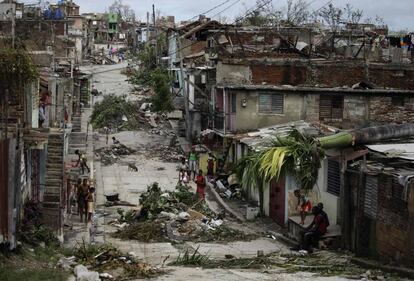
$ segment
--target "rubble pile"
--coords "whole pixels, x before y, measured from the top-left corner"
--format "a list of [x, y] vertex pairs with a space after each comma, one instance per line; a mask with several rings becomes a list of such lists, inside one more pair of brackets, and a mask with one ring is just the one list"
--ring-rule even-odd
[[116, 64], [116, 62], [104, 55], [100, 54], [95, 54], [88, 57], [88, 58], [91, 63], [97, 65], [110, 64], [108, 65]]
[[97, 246], [98, 245], [87, 245], [86, 243], [82, 243], [74, 249], [74, 256], [68, 259], [76, 260], [76, 263], [71, 261], [71, 266], [75, 266], [74, 270], [77, 277], [82, 276], [95, 276], [104, 279], [127, 280], [138, 277], [145, 278], [151, 278], [163, 274], [160, 269], [138, 260], [133, 252], [129, 253], [125, 255], [111, 245], [105, 244]]
[[[175, 192], [163, 192], [157, 183], [155, 183], [148, 187], [147, 192], [141, 195], [140, 200], [141, 210], [137, 213], [133, 215], [122, 214], [116, 223], [120, 226], [114, 237], [125, 239], [132, 239], [144, 242], [161, 242], [168, 241], [177, 242], [190, 241], [207, 242], [212, 241], [219, 242], [251, 240], [256, 237], [253, 235], [247, 235], [241, 231], [231, 228], [225, 224], [223, 215], [217, 215], [209, 209], [208, 205], [195, 194], [190, 191], [185, 186], [177, 185]], [[131, 218], [126, 220], [126, 217]]]
[[120, 156], [123, 156], [130, 155], [136, 152], [137, 151], [133, 149], [126, 146], [122, 144], [114, 144], [109, 147], [105, 147], [95, 150], [95, 154], [99, 157], [100, 157], [101, 161], [105, 166], [114, 164], [115, 163], [119, 160]]
[[172, 163], [176, 163], [181, 161], [181, 159], [185, 157], [181, 147], [178, 145], [174, 144], [173, 146], [165, 145], [154, 145], [156, 146], [151, 145], [146, 148], [147, 153], [146, 157], [148, 158], [152, 158], [157, 157], [159, 158], [163, 161]]

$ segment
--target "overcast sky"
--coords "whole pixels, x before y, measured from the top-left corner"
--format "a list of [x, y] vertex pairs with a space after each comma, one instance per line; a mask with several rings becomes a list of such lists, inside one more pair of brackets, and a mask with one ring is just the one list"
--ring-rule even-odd
[[[332, 0], [333, 4], [337, 6], [344, 6], [347, 2], [355, 7], [364, 10], [364, 16], [373, 18], [377, 15], [381, 16], [392, 30], [398, 30], [405, 29], [414, 30], [414, 18], [413, 14], [414, 8], [414, 0]], [[147, 11], [151, 11], [153, 3], [156, 5], [156, 9], [161, 11], [161, 15], [172, 15], [176, 16], [176, 20], [186, 20], [206, 11], [226, 0], [122, 0], [131, 6], [136, 12], [139, 19], [145, 20]], [[248, 8], [254, 7], [256, 0], [232, 0], [227, 4], [222, 6], [207, 14], [210, 18], [223, 10], [228, 8], [222, 15], [228, 17], [230, 22], [233, 20], [235, 15], [239, 15]], [[114, 1], [112, 0], [75, 0], [75, 2], [81, 6], [81, 12], [104, 12], [109, 5]], [[325, 4], [330, 0], [307, 0], [311, 9], [316, 10]], [[274, 6], [278, 7], [282, 7], [286, 5], [286, 0], [273, 0]], [[34, 3], [34, 0], [29, 1]]]

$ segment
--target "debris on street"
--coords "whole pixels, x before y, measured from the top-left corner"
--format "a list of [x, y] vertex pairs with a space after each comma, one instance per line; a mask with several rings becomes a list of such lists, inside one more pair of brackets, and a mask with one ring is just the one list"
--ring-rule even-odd
[[163, 242], [167, 241], [180, 242], [186, 241], [209, 242], [249, 241], [257, 237], [255, 235], [247, 234], [239, 230], [229, 227], [224, 220], [211, 211], [207, 204], [184, 186], [178, 185], [175, 191], [171, 192], [163, 192], [157, 183], [153, 183], [146, 192], [141, 195], [140, 200], [141, 209], [139, 212], [133, 211], [126, 212], [118, 211], [120, 216], [116, 223], [127, 223], [127, 226], [119, 227], [117, 232], [113, 234], [115, 238], [126, 239], [131, 239], [146, 242]]
[[91, 274], [102, 272], [96, 276], [108, 279], [110, 275], [116, 280], [128, 280], [131, 278], [143, 277], [141, 278], [149, 278], [157, 276], [163, 273], [160, 269], [138, 260], [133, 256], [129, 254], [123, 254], [113, 246], [108, 244], [98, 245], [89, 245], [84, 242], [78, 245], [75, 249], [74, 252], [77, 262], [82, 265], [75, 267], [75, 275], [78, 272], [92, 272]]
[[95, 150], [95, 154], [99, 157], [100, 157], [102, 163], [107, 166], [108, 165], [112, 165], [116, 163], [119, 159], [121, 155], [122, 156], [130, 155], [136, 152], [137, 151], [124, 145], [120, 143], [119, 144], [115, 144], [108, 147], [103, 147], [99, 149]]
[[146, 152], [147, 150], [147, 154], [146, 157], [148, 158], [152, 158], [157, 157], [166, 162], [172, 163], [176, 163], [180, 161], [184, 156], [184, 154], [180, 146], [178, 145], [171, 146], [165, 145], [152, 145], [147, 147]]

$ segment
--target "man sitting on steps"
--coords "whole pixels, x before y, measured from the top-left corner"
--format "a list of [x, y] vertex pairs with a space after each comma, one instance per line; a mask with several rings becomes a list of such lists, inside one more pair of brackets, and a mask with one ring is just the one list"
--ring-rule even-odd
[[309, 253], [313, 253], [312, 246], [315, 242], [319, 241], [320, 237], [326, 234], [329, 223], [326, 216], [321, 212], [323, 212], [320, 208], [316, 206], [312, 208], [312, 214], [315, 216], [312, 222], [301, 234], [301, 240], [298, 246], [290, 249], [296, 251], [300, 250], [304, 250]]

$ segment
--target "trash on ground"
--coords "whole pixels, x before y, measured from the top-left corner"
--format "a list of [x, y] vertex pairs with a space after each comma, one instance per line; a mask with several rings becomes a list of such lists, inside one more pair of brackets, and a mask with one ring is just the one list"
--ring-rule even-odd
[[[115, 226], [119, 229], [113, 236], [122, 239], [132, 239], [144, 242], [163, 242], [167, 241], [178, 242], [188, 241], [209, 242], [248, 241], [257, 237], [256, 235], [246, 234], [242, 231], [234, 229], [227, 225], [225, 221], [210, 210], [207, 204], [185, 186], [178, 185], [173, 192], [163, 192], [157, 182], [148, 187], [147, 192], [143, 193], [140, 198], [140, 204], [141, 208], [138, 213], [127, 214], [122, 211], [119, 212], [120, 218]], [[128, 226], [122, 225], [117, 225], [123, 222], [127, 222]]]

